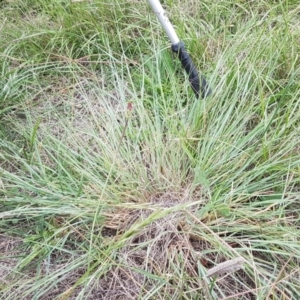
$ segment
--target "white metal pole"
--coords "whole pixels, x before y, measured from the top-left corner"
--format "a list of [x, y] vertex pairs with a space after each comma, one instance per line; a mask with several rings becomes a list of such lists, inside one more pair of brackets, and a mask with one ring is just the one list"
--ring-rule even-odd
[[160, 0], [148, 0], [149, 3], [165, 31], [169, 38], [173, 46], [179, 43], [180, 41], [165, 11], [159, 1]]

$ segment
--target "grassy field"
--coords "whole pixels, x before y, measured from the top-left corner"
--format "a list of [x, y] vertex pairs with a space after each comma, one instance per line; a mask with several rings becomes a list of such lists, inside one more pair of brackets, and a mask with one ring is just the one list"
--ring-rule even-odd
[[75, 1], [51, 0], [5, 0], [0, 3], [0, 299], [207, 299], [300, 299], [300, 42], [299, 1], [187, 0], [164, 0], [163, 4], [179, 36], [183, 40], [198, 69], [205, 74], [214, 93], [204, 100], [196, 100], [178, 60], [171, 51], [169, 42], [146, 0], [107, 0]]

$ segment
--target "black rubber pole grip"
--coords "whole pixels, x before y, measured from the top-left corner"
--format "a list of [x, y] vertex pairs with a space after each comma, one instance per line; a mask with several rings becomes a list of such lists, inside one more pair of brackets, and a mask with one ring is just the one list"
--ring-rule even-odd
[[211, 90], [204, 76], [200, 75], [200, 79], [197, 71], [195, 67], [191, 58], [187, 52], [185, 48], [185, 44], [182, 42], [177, 43], [179, 44], [173, 45], [172, 46], [172, 51], [178, 54], [178, 56], [181, 62], [183, 67], [187, 73], [193, 90], [198, 99], [201, 92], [201, 97], [204, 98], [211, 94]]

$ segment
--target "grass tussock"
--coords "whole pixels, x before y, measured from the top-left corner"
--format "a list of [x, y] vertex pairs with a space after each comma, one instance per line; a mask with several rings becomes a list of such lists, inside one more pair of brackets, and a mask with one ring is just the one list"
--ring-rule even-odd
[[184, 41], [196, 65], [209, 79], [213, 94], [204, 101], [196, 100], [178, 61], [170, 51], [167, 39], [146, 1], [44, 1], [3, 0], [0, 6], [0, 118], [0, 299], [296, 299], [300, 298], [299, 281], [299, 217], [300, 81], [299, 54], [300, 47], [299, 4], [295, 1], [168, 1], [164, 3], [179, 35]]

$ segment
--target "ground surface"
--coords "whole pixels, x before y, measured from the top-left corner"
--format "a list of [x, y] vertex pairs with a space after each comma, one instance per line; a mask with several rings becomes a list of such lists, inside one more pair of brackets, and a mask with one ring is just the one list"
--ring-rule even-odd
[[300, 28], [299, 21], [300, 7], [298, 1], [163, 1], [164, 6], [199, 70], [205, 74], [214, 93], [203, 101], [195, 98], [178, 60], [171, 52], [169, 42], [146, 1], [103, 1], [5, 0], [0, 3], [0, 299], [295, 299], [300, 299], [299, 197], [300, 147]]

